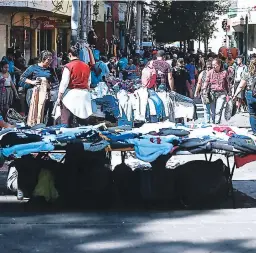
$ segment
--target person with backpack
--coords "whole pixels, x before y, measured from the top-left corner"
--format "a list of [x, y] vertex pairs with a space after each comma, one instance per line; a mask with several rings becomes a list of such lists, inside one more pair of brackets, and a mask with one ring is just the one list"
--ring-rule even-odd
[[[237, 63], [233, 68], [234, 68], [234, 76], [233, 89], [232, 91], [233, 95], [234, 95], [241, 81], [241, 80], [243, 73], [248, 71], [247, 66], [243, 64], [243, 56], [238, 56], [236, 60], [236, 64]], [[237, 111], [240, 111], [242, 103], [245, 98], [245, 93], [243, 89], [240, 93], [241, 94], [238, 94], [236, 103], [237, 109]]]
[[149, 62], [148, 63], [145, 67], [142, 72], [142, 85], [145, 87], [152, 89], [156, 89], [160, 88], [163, 90], [169, 90], [173, 91], [174, 89], [173, 84], [172, 71], [170, 65], [164, 60], [165, 52], [164, 50], [159, 50], [156, 55], [156, 59]]
[[212, 62], [210, 61], [209, 60], [206, 64], [206, 69], [203, 70], [199, 75], [196, 89], [195, 94], [195, 98], [200, 96], [201, 94], [201, 98], [203, 105], [204, 111], [204, 115], [205, 123], [210, 123], [211, 115], [210, 107], [210, 103], [209, 99], [208, 94], [207, 92], [201, 92], [201, 88], [203, 83], [205, 82], [206, 78], [206, 77], [208, 73], [212, 68]]
[[204, 83], [202, 87], [202, 91], [207, 93], [209, 97], [210, 103], [210, 107], [212, 115], [212, 118], [213, 124], [220, 124], [221, 120], [222, 114], [227, 97], [230, 94], [229, 79], [228, 73], [223, 67], [222, 61], [217, 58], [212, 61], [212, 65], [213, 69], [212, 69], [208, 72]]

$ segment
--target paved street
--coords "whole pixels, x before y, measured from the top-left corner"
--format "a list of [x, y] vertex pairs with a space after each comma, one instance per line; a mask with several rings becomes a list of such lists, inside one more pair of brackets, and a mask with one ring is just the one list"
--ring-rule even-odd
[[[196, 211], [134, 210], [121, 211], [115, 210], [107, 210], [91, 212], [86, 211], [72, 212], [62, 212], [54, 213], [25, 211], [23, 203], [19, 203], [14, 196], [9, 196], [4, 193], [6, 172], [4, 168], [0, 170], [0, 180], [2, 196], [0, 198], [0, 253], [33, 253], [37, 252], [48, 253], [90, 253], [97, 252], [124, 253], [128, 252], [137, 253], [217, 253], [221, 252], [232, 253], [256, 252], [256, 177], [255, 162], [235, 171], [234, 180], [234, 185], [238, 192], [236, 191], [237, 209], [233, 209], [230, 200], [221, 209]], [[181, 156], [172, 158], [173, 163], [178, 162], [183, 163], [189, 160], [203, 159], [199, 156]], [[240, 114], [232, 121], [237, 124], [248, 124], [248, 116]], [[138, 166], [138, 161], [130, 157], [127, 163], [133, 166]], [[116, 153], [113, 160], [113, 165], [120, 163], [120, 156]], [[219, 158], [215, 155], [214, 159]]]

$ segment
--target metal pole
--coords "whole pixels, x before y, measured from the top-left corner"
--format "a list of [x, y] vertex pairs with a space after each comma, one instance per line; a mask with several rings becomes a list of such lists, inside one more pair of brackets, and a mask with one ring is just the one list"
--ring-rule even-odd
[[245, 22], [245, 28], [244, 35], [245, 37], [244, 36], [245, 48], [245, 64], [247, 64], [248, 56], [248, 15], [246, 15]]
[[141, 28], [142, 16], [141, 18], [142, 12], [142, 6], [141, 2], [138, 1], [137, 4], [137, 12], [136, 29], [136, 53], [139, 53], [140, 49], [141, 39]]
[[79, 0], [72, 0], [72, 8], [71, 25], [71, 44], [74, 45], [77, 43], [78, 36], [78, 32], [79, 16], [80, 11], [79, 8]]
[[92, 3], [91, 3], [92, 1], [90, 0], [86, 0], [87, 6], [87, 35], [92, 28]]
[[88, 20], [87, 15], [88, 17], [87, 1], [83, 0], [81, 2], [81, 38], [86, 44], [87, 42], [87, 33], [88, 29], [87, 29], [88, 24]]
[[228, 39], [228, 32], [226, 27], [226, 35], [225, 33], [226, 41], [226, 47], [229, 48]]
[[107, 43], [106, 45], [107, 37], [107, 15], [108, 14], [104, 13], [104, 51], [105, 55], [107, 52]]

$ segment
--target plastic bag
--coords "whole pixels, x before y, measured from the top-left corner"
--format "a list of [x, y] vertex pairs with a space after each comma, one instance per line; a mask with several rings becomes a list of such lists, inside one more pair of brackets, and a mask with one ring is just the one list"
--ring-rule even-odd
[[38, 178], [38, 182], [33, 193], [33, 196], [37, 196], [44, 197], [47, 202], [48, 200], [48, 202], [56, 200], [59, 196], [54, 184], [54, 177], [51, 171], [50, 171], [46, 169], [42, 169], [40, 173]]

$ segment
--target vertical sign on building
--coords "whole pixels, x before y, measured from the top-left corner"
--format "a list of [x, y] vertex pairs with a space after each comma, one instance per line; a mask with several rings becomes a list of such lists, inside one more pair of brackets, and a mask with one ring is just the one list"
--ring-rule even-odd
[[228, 13], [228, 18], [233, 18], [237, 17], [237, 10], [238, 4], [238, 0], [232, 0], [230, 4], [229, 10]]

